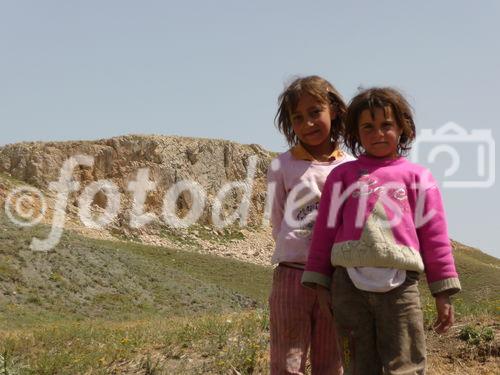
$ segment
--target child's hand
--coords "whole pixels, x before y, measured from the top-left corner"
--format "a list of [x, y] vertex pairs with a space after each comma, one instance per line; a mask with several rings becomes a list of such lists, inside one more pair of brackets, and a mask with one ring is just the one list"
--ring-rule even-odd
[[453, 325], [454, 321], [454, 312], [453, 307], [450, 301], [449, 295], [445, 293], [440, 293], [435, 296], [436, 309], [438, 316], [436, 321], [434, 324], [434, 329], [438, 334], [445, 333]]
[[317, 284], [316, 287], [316, 291], [318, 299], [320, 309], [323, 314], [327, 316], [332, 316], [331, 294], [329, 289], [323, 286]]

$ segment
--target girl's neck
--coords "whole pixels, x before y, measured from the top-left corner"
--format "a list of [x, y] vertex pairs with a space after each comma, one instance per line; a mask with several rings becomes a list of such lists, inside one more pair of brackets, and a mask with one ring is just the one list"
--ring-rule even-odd
[[396, 160], [400, 158], [401, 156], [400, 154], [396, 153], [394, 153], [394, 154], [382, 157], [369, 154], [365, 152], [364, 153], [360, 155], [363, 155], [368, 158], [377, 160]]
[[358, 155], [358, 160], [363, 163], [369, 165], [377, 166], [390, 165], [394, 165], [404, 163], [406, 162], [406, 158], [400, 155], [399, 154], [396, 158], [386, 157], [388, 158], [383, 158], [371, 156], [365, 153]]
[[336, 144], [329, 141], [322, 144], [313, 146], [305, 144], [306, 143], [301, 143], [302, 147], [316, 160], [321, 162], [325, 162], [330, 161], [331, 155], [336, 148]]

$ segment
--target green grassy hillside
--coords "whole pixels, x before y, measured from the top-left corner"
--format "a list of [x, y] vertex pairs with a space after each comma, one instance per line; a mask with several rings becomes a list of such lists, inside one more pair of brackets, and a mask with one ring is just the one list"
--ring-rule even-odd
[[[45, 237], [49, 229], [45, 227], [18, 228], [0, 214], [0, 374], [238, 374], [267, 373], [268, 359], [268, 321], [266, 302], [273, 274], [270, 268], [218, 257], [127, 242], [93, 240], [67, 231], [58, 246], [48, 253], [35, 253], [28, 249], [32, 237]], [[481, 345], [469, 344], [478, 354], [481, 349], [480, 361], [460, 363], [471, 366], [477, 374], [487, 374], [498, 353], [497, 341], [487, 339], [488, 329], [498, 332], [498, 301], [500, 294], [500, 261], [477, 250], [455, 243], [455, 256], [464, 291], [454, 299], [459, 323], [447, 346], [462, 347], [458, 338], [465, 325], [478, 334]], [[431, 325], [434, 315], [433, 303], [422, 280], [424, 308], [427, 324]], [[455, 372], [444, 366], [442, 372], [436, 370], [430, 374]], [[438, 343], [431, 335], [431, 351]], [[485, 366], [486, 372], [478, 371], [480, 363]]]
[[45, 238], [49, 228], [21, 228], [13, 225], [1, 214], [0, 219], [0, 328], [22, 327], [33, 323], [71, 319], [100, 318], [119, 320], [155, 315], [180, 316], [211, 312], [219, 312], [265, 304], [271, 277], [271, 270], [251, 264], [213, 256], [124, 242], [94, 240], [67, 232], [55, 249], [47, 253], [30, 251], [28, 247], [32, 237]]

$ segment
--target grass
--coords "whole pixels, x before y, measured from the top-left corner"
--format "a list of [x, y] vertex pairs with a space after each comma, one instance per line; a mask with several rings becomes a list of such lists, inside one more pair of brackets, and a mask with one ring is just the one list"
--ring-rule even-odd
[[[0, 347], [2, 371], [6, 374], [45, 374], [112, 373], [122, 367], [134, 368], [134, 373], [224, 373], [234, 368], [250, 374], [267, 352], [267, 335], [262, 331], [267, 323], [265, 307], [271, 281], [271, 269], [225, 258], [126, 242], [94, 240], [66, 232], [55, 249], [47, 253], [35, 253], [27, 250], [32, 237], [45, 237], [50, 229], [41, 226], [33, 228], [16, 228], [0, 215], [0, 292]], [[188, 354], [194, 359], [186, 361]]]
[[[223, 314], [211, 314], [199, 315], [194, 318], [167, 317], [123, 322], [112, 322], [101, 320], [47, 324], [29, 330], [13, 330], [2, 333], [2, 351], [7, 359], [6, 364], [10, 374], [115, 374], [119, 373], [148, 374], [266, 374], [269, 364], [268, 354], [269, 348], [268, 314], [264, 308]], [[467, 341], [459, 354], [454, 354], [455, 363], [474, 352], [476, 363], [483, 365], [493, 349], [490, 330], [483, 327], [475, 327], [471, 330], [467, 328], [459, 330], [459, 339]], [[430, 374], [462, 373], [454, 371], [462, 367], [463, 363], [452, 370], [429, 371]], [[457, 345], [457, 339], [447, 336], [444, 346]], [[491, 374], [492, 364], [476, 374]], [[479, 344], [468, 339], [480, 335]], [[471, 373], [470, 368], [464, 373]], [[468, 336], [464, 339], [465, 330]]]
[[27, 185], [25, 184], [27, 183], [10, 175], [4, 172], [0, 172], [0, 182], [8, 183], [8, 185], [15, 186], [15, 187], [23, 185]]
[[[210, 315], [199, 316], [195, 319], [171, 318], [111, 323], [103, 321], [70, 322], [34, 328], [30, 333], [23, 331], [13, 331], [3, 335], [2, 346], [10, 373], [35, 374], [66, 374], [89, 373], [96, 374], [117, 373], [126, 368], [134, 373], [201, 374], [218, 374], [229, 373], [234, 369], [243, 374], [250, 374], [257, 370], [263, 371], [267, 363], [267, 353], [268, 337], [265, 333], [268, 318], [264, 311], [256, 310], [242, 314]], [[23, 368], [21, 364], [30, 364]]]
[[[49, 253], [34, 253], [27, 249], [33, 236], [45, 237], [49, 229], [45, 227], [17, 228], [0, 215], [0, 374], [112, 374], [123, 373], [146, 374], [246, 374], [267, 373], [269, 331], [266, 303], [271, 283], [272, 269], [225, 258], [128, 242], [96, 240], [65, 232], [58, 246]], [[498, 355], [496, 335], [499, 326], [492, 322], [498, 319], [498, 298], [500, 294], [498, 260], [471, 248], [457, 246], [455, 256], [464, 290], [454, 300], [459, 326], [442, 345], [444, 354], [447, 347], [454, 346], [474, 354], [474, 366]], [[421, 287], [426, 324], [429, 328], [435, 317], [433, 301], [423, 280]], [[454, 366], [430, 374], [458, 373]], [[226, 233], [228, 241], [238, 233]], [[432, 340], [431, 349], [439, 346]], [[200, 236], [211, 236], [197, 231]]]
[[[454, 252], [454, 256], [462, 287], [462, 291], [452, 298], [457, 319], [466, 319], [469, 317], [481, 318], [494, 317], [498, 319], [500, 312], [500, 260], [483, 253], [476, 249], [460, 245], [456, 245]], [[427, 289], [424, 277], [420, 284], [421, 297], [426, 321], [429, 325], [436, 318], [434, 300]]]
[[494, 330], [490, 327], [485, 327], [477, 328], [471, 325], [467, 325], [459, 331], [459, 338], [464, 341], [471, 345], [477, 346], [483, 343], [487, 343], [493, 341], [494, 337]]
[[9, 223], [4, 216], [0, 216], [0, 306], [0, 328], [13, 327], [19, 328], [47, 320], [51, 321], [80, 319], [87, 317], [117, 320], [162, 314], [180, 316], [212, 312], [233, 311], [238, 308], [263, 306], [266, 302], [271, 280], [271, 269], [235, 260], [208, 255], [129, 242], [120, 242], [89, 239], [66, 231], [56, 249], [46, 253], [31, 252], [28, 247], [32, 237], [45, 237], [49, 229], [41, 226], [33, 228], [18, 228]]
[[[185, 229], [176, 229], [165, 227], [160, 228], [158, 231], [158, 235], [169, 240], [176, 245], [188, 245], [192, 247], [198, 246], [198, 244], [194, 237], [220, 245], [226, 245], [234, 241], [241, 240], [245, 238], [242, 232], [242, 228], [237, 225], [228, 226], [218, 230], [212, 227], [198, 224], [195, 224]], [[256, 228], [251, 226], [246, 226], [245, 230], [256, 230]]]

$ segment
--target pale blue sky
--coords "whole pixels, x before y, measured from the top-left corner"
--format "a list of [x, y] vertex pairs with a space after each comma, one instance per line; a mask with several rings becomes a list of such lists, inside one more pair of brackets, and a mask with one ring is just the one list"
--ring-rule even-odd
[[[285, 82], [293, 75], [319, 74], [329, 79], [348, 100], [360, 86], [391, 85], [404, 91], [416, 110], [417, 129], [436, 129], [451, 120], [468, 129], [492, 129], [493, 138], [498, 138], [498, 106], [500, 82], [500, 51], [498, 39], [500, 32], [500, 1], [444, 1], [419, 3], [406, 1], [315, 1], [212, 1], [21, 1], [0, 1], [0, 145], [26, 140], [96, 139], [132, 133], [178, 135], [227, 139], [243, 143], [256, 143], [276, 152], [285, 150], [284, 139], [273, 126], [277, 97]], [[497, 183], [489, 189], [443, 189], [452, 238], [480, 248], [500, 258], [499, 221], [499, 188]], [[438, 179], [443, 180], [444, 161], [440, 168], [431, 168]]]

